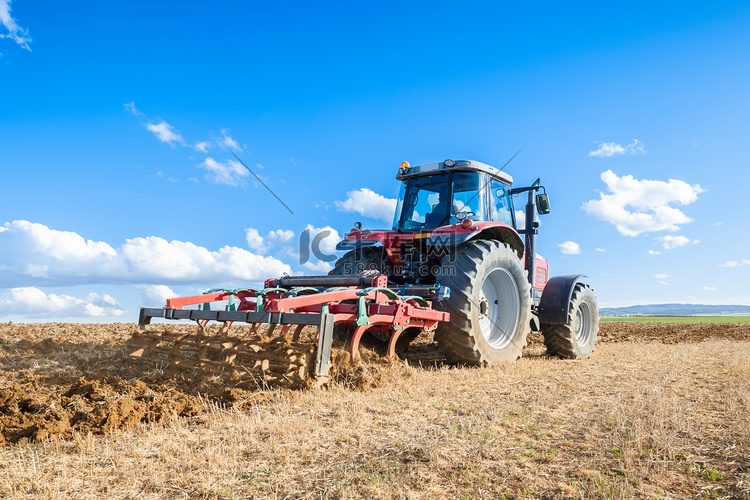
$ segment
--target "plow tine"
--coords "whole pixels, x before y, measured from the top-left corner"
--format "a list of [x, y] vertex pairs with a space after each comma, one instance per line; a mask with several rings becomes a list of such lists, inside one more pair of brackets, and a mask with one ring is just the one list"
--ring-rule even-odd
[[195, 320], [198, 325], [196, 332], [196, 333], [200, 335], [205, 333], [205, 328], [208, 322], [208, 320]]
[[388, 345], [387, 355], [392, 358], [396, 356], [396, 345], [398, 341], [399, 337], [400, 337], [404, 330], [402, 329], [394, 330], [389, 340]]
[[358, 354], [358, 349], [359, 343], [364, 332], [368, 329], [368, 325], [362, 325], [357, 327], [352, 335], [350, 346], [350, 359], [353, 364]]
[[218, 333], [219, 335], [226, 336], [228, 333], [228, 331], [233, 322], [231, 321], [225, 321], [227, 322], [223, 322], [223, 324], [219, 332]]
[[297, 342], [299, 339], [300, 334], [304, 328], [306, 326], [304, 325], [297, 325], [292, 335], [292, 342]]

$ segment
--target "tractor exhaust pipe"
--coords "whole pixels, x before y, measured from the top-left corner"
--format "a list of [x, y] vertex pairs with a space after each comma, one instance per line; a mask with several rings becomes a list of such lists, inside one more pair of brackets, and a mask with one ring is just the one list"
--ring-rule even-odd
[[518, 231], [524, 235], [525, 249], [525, 266], [528, 272], [528, 281], [533, 287], [535, 283], [536, 252], [535, 247], [535, 242], [538, 231], [539, 224], [536, 220], [536, 216], [537, 208], [535, 196], [536, 192], [540, 189], [545, 189], [540, 186], [540, 179], [538, 178], [531, 186], [522, 188], [513, 188], [510, 194], [519, 194], [524, 192], [528, 192], [528, 200], [525, 209], [525, 226], [523, 230]]
[[524, 232], [525, 242], [526, 266], [528, 273], [528, 279], [533, 288], [535, 282], [535, 266], [536, 257], [535, 242], [538, 231], [539, 224], [535, 219], [536, 210], [535, 193], [539, 189], [540, 179], [538, 178], [532, 185], [528, 192], [528, 199], [525, 212], [525, 228]]

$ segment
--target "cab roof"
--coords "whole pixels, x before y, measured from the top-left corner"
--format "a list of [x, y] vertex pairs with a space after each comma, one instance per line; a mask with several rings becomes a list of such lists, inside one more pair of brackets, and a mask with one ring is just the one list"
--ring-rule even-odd
[[401, 167], [398, 172], [396, 179], [401, 181], [408, 178], [450, 171], [478, 171], [486, 173], [492, 177], [511, 185], [513, 181], [512, 176], [496, 168], [478, 161], [470, 160], [452, 160], [448, 159], [442, 162], [424, 164], [419, 166]]

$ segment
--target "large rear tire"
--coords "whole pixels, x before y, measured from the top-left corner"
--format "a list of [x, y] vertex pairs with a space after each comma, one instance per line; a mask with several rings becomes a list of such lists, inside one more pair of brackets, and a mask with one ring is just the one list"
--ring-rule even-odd
[[515, 251], [505, 244], [494, 240], [479, 240], [467, 243], [457, 248], [455, 254], [444, 257], [436, 279], [438, 283], [451, 289], [451, 298], [433, 302], [434, 308], [451, 313], [450, 322], [441, 323], [436, 330], [435, 339], [444, 355], [452, 361], [474, 365], [490, 365], [518, 359], [526, 342], [527, 335], [530, 331], [531, 305], [530, 287], [525, 270]]
[[329, 272], [329, 275], [345, 275], [358, 274], [364, 271], [373, 270], [377, 271], [389, 277], [394, 276], [394, 267], [384, 247], [365, 247], [349, 251], [336, 261], [334, 269]]
[[552, 324], [542, 325], [542, 331], [548, 354], [567, 359], [587, 359], [592, 353], [596, 343], [599, 326], [599, 316], [597, 299], [592, 289], [586, 285], [578, 283], [574, 289], [568, 309], [567, 324]]

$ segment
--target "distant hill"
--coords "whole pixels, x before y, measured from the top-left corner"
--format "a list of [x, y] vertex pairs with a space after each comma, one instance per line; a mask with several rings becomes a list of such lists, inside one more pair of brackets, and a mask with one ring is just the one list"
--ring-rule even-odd
[[659, 316], [664, 315], [686, 316], [705, 315], [719, 316], [728, 315], [750, 315], [750, 306], [736, 305], [711, 305], [689, 304], [652, 304], [650, 305], [638, 305], [625, 307], [605, 308], [601, 308], [599, 312], [601, 316], [622, 316], [645, 315], [655, 315]]

